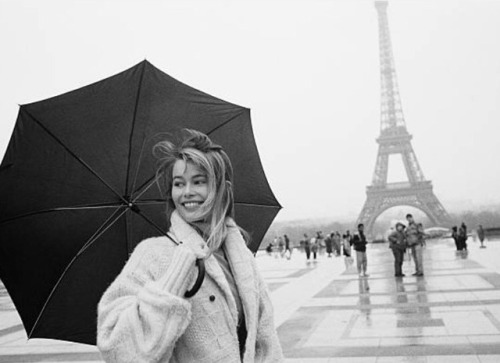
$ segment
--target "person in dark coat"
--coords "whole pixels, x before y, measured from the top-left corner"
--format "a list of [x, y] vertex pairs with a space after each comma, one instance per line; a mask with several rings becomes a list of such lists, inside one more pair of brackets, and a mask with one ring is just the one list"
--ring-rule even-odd
[[367, 277], [369, 275], [366, 273], [367, 267], [367, 263], [366, 248], [367, 242], [366, 237], [364, 233], [364, 225], [361, 223], [357, 226], [358, 230], [356, 234], [352, 238], [352, 243], [353, 247], [356, 252], [357, 269], [359, 276], [363, 277]]
[[467, 251], [467, 242], [466, 244], [467, 238], [467, 229], [466, 225], [462, 222], [461, 226], [458, 229], [457, 239], [458, 249], [460, 251]]
[[397, 222], [395, 227], [395, 231], [390, 234], [388, 238], [390, 244], [389, 248], [391, 248], [394, 256], [395, 277], [401, 277], [406, 276], [402, 272], [402, 266], [406, 249], [406, 236], [404, 232], [405, 226], [402, 222]]
[[291, 253], [290, 246], [290, 241], [289, 237], [285, 234], [284, 236], [285, 246], [285, 252], [288, 251]]
[[305, 232], [303, 242], [304, 248], [306, 255], [307, 260], [311, 259], [310, 258], [311, 250], [310, 239], [309, 239], [307, 234]]
[[332, 256], [333, 248], [332, 249], [333, 242], [333, 238], [334, 234], [333, 233], [329, 233], [331, 234], [328, 234], [324, 241], [325, 242], [326, 250], [328, 257], [330, 257]]

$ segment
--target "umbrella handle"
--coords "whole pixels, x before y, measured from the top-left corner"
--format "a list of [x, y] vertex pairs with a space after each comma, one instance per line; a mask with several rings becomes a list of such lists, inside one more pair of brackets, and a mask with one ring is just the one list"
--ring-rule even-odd
[[187, 298], [189, 298], [193, 296], [197, 293], [201, 286], [205, 276], [205, 267], [204, 260], [202, 259], [197, 259], [196, 262], [196, 266], [198, 267], [199, 273], [195, 283], [191, 290], [186, 291], [185, 295], [183, 295]]

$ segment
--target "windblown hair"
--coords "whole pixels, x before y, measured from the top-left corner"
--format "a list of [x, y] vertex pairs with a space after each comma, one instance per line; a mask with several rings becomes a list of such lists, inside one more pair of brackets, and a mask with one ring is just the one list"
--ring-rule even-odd
[[154, 146], [153, 152], [157, 156], [159, 163], [157, 170], [157, 179], [160, 187], [166, 195], [166, 210], [167, 220], [170, 224], [170, 217], [175, 208], [174, 202], [172, 198], [173, 168], [176, 161], [181, 160], [192, 163], [206, 173], [209, 190], [208, 197], [200, 207], [199, 211], [195, 217], [187, 222], [194, 225], [195, 221], [208, 224], [210, 233], [206, 237], [208, 246], [214, 251], [219, 248], [226, 236], [227, 230], [225, 222], [226, 217], [234, 217], [234, 201], [232, 181], [233, 177], [233, 169], [229, 158], [221, 146], [213, 143], [207, 135], [191, 129], [183, 129], [181, 140], [176, 145], [170, 141], [161, 141]]

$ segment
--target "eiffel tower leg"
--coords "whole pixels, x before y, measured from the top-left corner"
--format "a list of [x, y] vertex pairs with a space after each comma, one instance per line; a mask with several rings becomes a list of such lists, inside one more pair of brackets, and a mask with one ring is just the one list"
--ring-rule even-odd
[[380, 213], [378, 206], [382, 203], [383, 199], [377, 196], [372, 195], [368, 194], [367, 198], [356, 223], [356, 227], [359, 223], [363, 223], [365, 227], [365, 231], [367, 235], [371, 235], [374, 224], [376, 219]]
[[446, 211], [434, 193], [430, 190], [418, 195], [418, 201], [422, 206], [421, 208], [426, 214], [429, 218], [432, 224], [438, 226], [447, 226], [451, 223], [451, 219]]

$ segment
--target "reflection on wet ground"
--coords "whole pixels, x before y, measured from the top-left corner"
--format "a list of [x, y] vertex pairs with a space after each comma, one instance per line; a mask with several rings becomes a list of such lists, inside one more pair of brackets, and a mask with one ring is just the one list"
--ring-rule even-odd
[[[369, 278], [359, 278], [354, 267], [337, 275], [325, 283], [319, 275], [317, 291], [310, 295], [278, 328], [279, 335], [289, 362], [443, 362], [500, 362], [500, 263], [492, 263], [494, 255], [500, 261], [500, 242], [490, 243], [488, 252], [472, 244], [468, 254], [456, 254], [450, 240], [429, 241], [424, 253], [424, 277], [411, 276], [414, 270], [413, 261], [405, 260], [403, 269], [406, 276], [401, 278], [394, 277], [392, 255], [385, 244], [371, 245], [368, 254]], [[343, 263], [339, 258], [328, 259], [323, 257], [316, 268], [327, 270]], [[300, 281], [289, 281], [293, 284], [300, 290]]]
[[[414, 271], [413, 262], [405, 260], [403, 267], [406, 277], [394, 278], [392, 254], [385, 244], [368, 245], [368, 278], [359, 278], [353, 265], [346, 272], [343, 257], [328, 258], [321, 254], [316, 261], [306, 262], [305, 255], [295, 250], [290, 261], [261, 253], [257, 254], [257, 262], [269, 287], [275, 311], [275, 321], [287, 361], [292, 363], [359, 362], [363, 363], [398, 362], [454, 362], [500, 362], [500, 241], [492, 241], [485, 250], [471, 242], [468, 254], [456, 254], [451, 240], [429, 241], [424, 251], [424, 277], [411, 276]], [[0, 362], [103, 362], [95, 347], [50, 340], [32, 340], [28, 342], [17, 312], [5, 291], [0, 284]]]

